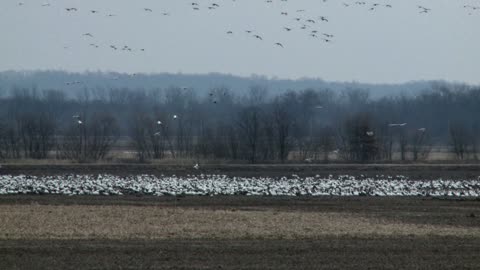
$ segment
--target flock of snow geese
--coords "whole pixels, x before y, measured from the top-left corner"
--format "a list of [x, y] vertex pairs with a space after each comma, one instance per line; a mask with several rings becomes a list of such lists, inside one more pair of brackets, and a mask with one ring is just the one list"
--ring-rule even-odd
[[[319, 30], [323, 28], [322, 24], [328, 24], [331, 19], [323, 15], [310, 16], [304, 14], [310, 14], [311, 10], [307, 9], [282, 10], [278, 15], [288, 18], [282, 28], [285, 32], [298, 31], [303, 31], [312, 38], [318, 39], [326, 43], [332, 43], [336, 35]], [[348, 1], [339, 1], [338, 4], [345, 8], [362, 8], [372, 12], [382, 9], [393, 9], [394, 5], [389, 1], [382, 3], [367, 1], [356, 1], [352, 0]], [[228, 4], [227, 2], [236, 2], [236, 0], [218, 0], [218, 3], [209, 1], [195, 2], [185, 2], [186, 7], [199, 12], [212, 12], [217, 10]], [[86, 12], [93, 16], [117, 17], [117, 14], [99, 10], [91, 9], [82, 10], [81, 8], [69, 6], [58, 6], [67, 13]], [[265, 40], [264, 33], [258, 33], [250, 29], [246, 29], [241, 31], [227, 30], [225, 32], [228, 36], [242, 33], [243, 32], [255, 39], [261, 41]], [[138, 52], [144, 52], [146, 48], [139, 48], [135, 49], [127, 45], [119, 45], [112, 44], [103, 46], [115, 51]], [[139, 7], [138, 12], [151, 13], [160, 16], [166, 16], [177, 15], [165, 10], [157, 11], [149, 7]], [[467, 11], [468, 15], [472, 15], [480, 10], [480, 6], [464, 4], [459, 4]], [[427, 14], [435, 11], [430, 8], [417, 4], [413, 10], [421, 14]], [[258, 2], [268, 5], [272, 5], [276, 2], [280, 3], [285, 2], [290, 2], [287, 0], [266, 0]], [[94, 33], [87, 32], [82, 35], [94, 41], [96, 37]], [[49, 2], [37, 5], [44, 8], [53, 8], [55, 5]], [[282, 48], [284, 48], [284, 43], [279, 41], [272, 41], [272, 45]], [[94, 42], [90, 42], [88, 45], [94, 48], [100, 48], [101, 46]], [[19, 8], [28, 5], [24, 2], [18, 2]], [[329, 0], [321, 0], [321, 3], [325, 3]], [[67, 45], [63, 49], [70, 49]]]
[[143, 175], [124, 177], [109, 175], [100, 175], [96, 176], [86, 175], [44, 176], [40, 177], [20, 175], [16, 176], [4, 175], [0, 176], [0, 195], [27, 194], [85, 195], [136, 195], [169, 196], [185, 195], [192, 196], [235, 195], [254, 196], [391, 196], [476, 197], [480, 197], [480, 179], [474, 180], [411, 180], [402, 176], [393, 177], [380, 175], [374, 178], [348, 176], [326, 177], [319, 176], [302, 178], [296, 175], [289, 177], [276, 178], [262, 177], [257, 178], [231, 177], [223, 175], [201, 175], [195, 176], [160, 176]]

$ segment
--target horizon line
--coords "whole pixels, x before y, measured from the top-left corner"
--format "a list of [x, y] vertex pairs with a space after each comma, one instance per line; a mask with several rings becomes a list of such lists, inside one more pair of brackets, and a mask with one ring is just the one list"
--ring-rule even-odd
[[201, 76], [216, 75], [234, 77], [241, 79], [245, 79], [249, 80], [253, 79], [257, 79], [269, 81], [289, 81], [293, 82], [308, 81], [320, 81], [325, 83], [361, 85], [385, 85], [389, 86], [398, 85], [403, 85], [423, 83], [442, 83], [454, 85], [480, 86], [480, 83], [471, 83], [462, 81], [441, 79], [427, 79], [411, 80], [399, 82], [369, 82], [354, 80], [349, 81], [347, 80], [328, 80], [318, 77], [309, 77], [285, 78], [274, 75], [269, 76], [269, 75], [253, 73], [249, 75], [245, 75], [228, 73], [224, 73], [216, 71], [197, 73], [185, 73], [180, 71], [174, 72], [135, 72], [131, 73], [127, 72], [108, 70], [100, 70], [92, 71], [87, 69], [82, 71], [71, 71], [59, 69], [21, 69], [17, 70], [13, 69], [7, 69], [5, 70], [0, 70], [0, 73], [31, 73], [54, 72], [70, 74], [88, 75], [89, 74], [114, 74], [126, 76], [149, 76], [168, 75], [191, 76]]

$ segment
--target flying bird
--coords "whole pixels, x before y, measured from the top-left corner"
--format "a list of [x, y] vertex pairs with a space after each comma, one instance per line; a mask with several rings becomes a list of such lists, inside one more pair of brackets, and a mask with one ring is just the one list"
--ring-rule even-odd
[[427, 13], [432, 10], [429, 8], [427, 8], [423, 6], [418, 5], [417, 7], [422, 10], [419, 12], [422, 13]]
[[388, 125], [391, 127], [400, 127], [398, 126], [402, 127], [407, 125], [407, 123], [401, 123], [395, 124], [393, 123]]

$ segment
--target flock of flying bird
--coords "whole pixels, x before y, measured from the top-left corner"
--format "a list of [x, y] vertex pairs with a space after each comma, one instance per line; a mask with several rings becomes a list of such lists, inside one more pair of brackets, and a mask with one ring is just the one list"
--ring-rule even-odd
[[[408, 123], [392, 123], [387, 125], [391, 128], [399, 128], [406, 127]], [[84, 123], [81, 118], [80, 115], [73, 115], [72, 117], [78, 125], [83, 125]], [[374, 131], [366, 131], [366, 135], [370, 137], [374, 137], [375, 133]], [[161, 120], [157, 120], [156, 125], [160, 128], [163, 126], [163, 122]], [[426, 132], [426, 128], [419, 128], [417, 129], [420, 133], [424, 133]], [[158, 131], [154, 133], [154, 136], [159, 136], [163, 133], [159, 129]], [[176, 120], [180, 117], [176, 114], [175, 114], [171, 117], [175, 120]], [[338, 153], [339, 151], [338, 149], [333, 151], [334, 153]], [[316, 108], [320, 107], [322, 106], [316, 106], [318, 107]], [[198, 165], [199, 164], [195, 165], [198, 166]]]
[[[324, 32], [319, 30], [321, 24], [325, 24], [330, 22], [330, 18], [323, 16], [308, 17], [302, 15], [308, 13], [304, 8], [291, 11], [281, 11], [279, 16], [289, 17], [292, 15], [291, 21], [296, 23], [296, 26], [285, 25], [281, 27], [284, 31], [289, 32], [299, 30], [304, 30], [311, 38], [318, 38], [324, 42], [329, 43], [333, 42], [334, 35], [330, 33]], [[374, 11], [383, 8], [389, 9], [393, 8], [393, 4], [368, 3], [364, 1], [341, 2], [342, 7], [349, 8], [354, 6], [365, 7], [370, 11]], [[201, 4], [198, 2], [192, 2], [188, 4], [194, 11], [209, 10], [215, 10], [222, 6], [217, 3]], [[113, 44], [107, 46], [113, 50], [126, 51], [130, 52], [137, 51], [144, 52], [145, 48], [135, 49], [127, 45], [118, 46]], [[253, 38], [263, 42], [264, 36], [260, 33], [248, 29], [243, 31]], [[462, 6], [471, 15], [476, 11], [480, 11], [480, 6], [466, 5]], [[417, 9], [420, 14], [426, 14], [432, 12], [432, 9], [421, 5], [416, 5]], [[64, 7], [65, 12], [80, 12], [79, 8], [73, 7]], [[78, 125], [83, 125], [84, 123], [78, 114], [73, 116]], [[103, 12], [96, 10], [88, 10], [87, 12], [93, 15], [102, 15]], [[408, 123], [399, 123], [397, 124], [389, 124], [389, 127], [405, 127]], [[94, 39], [94, 34], [87, 32], [81, 35], [87, 38]], [[152, 8], [144, 7], [142, 11], [148, 13], [152, 13], [156, 12]], [[163, 11], [159, 13], [162, 16], [171, 16], [170, 12]], [[278, 41], [273, 43], [276, 46], [284, 48], [284, 44]], [[81, 84], [82, 82], [75, 81], [65, 83], [71, 85]], [[105, 17], [116, 17], [116, 14], [109, 13], [105, 13]], [[227, 30], [226, 35], [232, 35], [237, 34], [232, 30]], [[50, 3], [47, 2], [40, 5], [43, 7], [52, 7]], [[101, 47], [95, 43], [88, 44], [95, 49]], [[209, 97], [213, 98], [212, 103], [217, 103], [216, 98], [214, 98], [212, 92]], [[366, 135], [371, 136], [375, 135], [373, 131], [367, 131]], [[274, 3], [274, 0], [265, 0], [265, 3], [270, 4]], [[424, 133], [427, 128], [421, 128], [417, 131]], [[19, 2], [17, 6], [24, 6], [25, 2]], [[288, 0], [278, 0], [275, 2], [288, 2]], [[161, 126], [163, 123], [159, 120], [156, 125]], [[173, 115], [173, 119], [177, 119], [179, 115]], [[159, 130], [155, 135], [161, 135]], [[326, 3], [329, 0], [321, 0]], [[69, 49], [65, 45], [64, 49]], [[322, 108], [320, 105], [316, 108]], [[237, 0], [231, 0], [234, 2]]]
[[[311, 13], [311, 10], [303, 9], [295, 9], [293, 10], [287, 10], [279, 12], [279, 15], [288, 19], [286, 25], [280, 26], [284, 32], [303, 31], [312, 38], [317, 38], [326, 43], [333, 43], [335, 35], [319, 29], [330, 22], [330, 18], [323, 15], [311, 16], [305, 15]], [[388, 0], [386, 4], [371, 2], [349, 0], [340, 3], [344, 8], [359, 7], [363, 7], [370, 11], [374, 11], [382, 8], [389, 9], [394, 7]], [[203, 10], [209, 11], [218, 9], [226, 4], [226, 0], [223, 0], [221, 4], [213, 2], [187, 2], [186, 4], [193, 10], [199, 12]], [[82, 10], [76, 7], [66, 6], [62, 7], [66, 13], [86, 12], [91, 15], [111, 17], [116, 17], [116, 14], [93, 9]], [[145, 48], [133, 48], [128, 45], [107, 44], [102, 46], [114, 51], [135, 52], [145, 52]], [[244, 33], [259, 41], [265, 41], [265, 35], [250, 29], [238, 30]], [[93, 41], [97, 38], [93, 32], [86, 32], [81, 35], [88, 40], [90, 47], [97, 49], [102, 47]], [[468, 5], [463, 5], [463, 8], [469, 12], [469, 15], [476, 11], [480, 11], [480, 6]], [[432, 9], [421, 5], [416, 5], [419, 14], [426, 14], [432, 12]], [[138, 10], [147, 13], [156, 13], [155, 9], [148, 7], [143, 7]], [[287, 2], [290, 0], [263, 0], [267, 5], [271, 5], [275, 2]], [[284, 43], [279, 41], [272, 41], [272, 45], [282, 48], [286, 47]], [[45, 8], [52, 7], [52, 3], [47, 2], [38, 5]], [[161, 11], [157, 14], [161, 16], [170, 16], [171, 12]], [[228, 30], [225, 33], [229, 36], [236, 35], [238, 31]], [[66, 82], [66, 85], [78, 85], [83, 83], [78, 81]], [[18, 6], [23, 6], [28, 4], [19, 1]], [[64, 46], [64, 49], [69, 49], [69, 46]], [[326, 2], [329, 0], [320, 0]], [[234, 2], [237, 0], [230, 0]]]
[[[281, 11], [279, 15], [287, 17], [292, 16], [292, 23], [282, 26], [283, 31], [289, 32], [297, 30], [303, 30], [312, 38], [317, 38], [326, 43], [332, 43], [335, 35], [319, 30], [321, 24], [329, 23], [330, 19], [325, 16], [313, 16], [309, 17], [301, 16], [311, 10], [304, 9], [291, 10]], [[394, 6], [388, 2], [384, 4], [374, 2], [358, 1], [351, 0], [346, 2], [341, 2], [341, 5], [346, 8], [357, 6], [364, 7], [370, 11], [374, 11], [383, 8], [390, 9]], [[220, 8], [225, 4], [213, 3], [188, 2], [187, 4], [195, 11], [208, 10], [215, 10]], [[131, 52], [136, 51], [145, 52], [144, 48], [135, 49], [127, 45], [116, 45], [112, 44], [107, 47], [115, 51], [122, 51]], [[243, 31], [253, 38], [263, 42], [264, 35], [249, 29]], [[91, 9], [86, 11], [93, 15], [103, 15], [107, 17], [114, 17], [118, 15]], [[478, 10], [480, 11], [480, 6], [466, 5], [462, 7], [469, 12], [469, 15]], [[420, 5], [416, 5], [418, 12], [424, 14], [430, 13], [433, 9]], [[80, 9], [76, 7], [62, 7], [67, 12], [80, 12]], [[154, 9], [148, 7], [144, 7], [140, 10], [147, 13], [155, 13]], [[288, 2], [288, 0], [263, 0], [267, 4], [272, 4], [275, 2]], [[82, 36], [93, 39], [96, 36], [88, 31]], [[284, 48], [284, 43], [277, 41], [272, 41], [273, 45]], [[165, 11], [158, 13], [162, 16], [170, 16], [172, 13]], [[89, 44], [92, 48], [100, 48], [99, 44], [93, 42]], [[47, 2], [40, 5], [43, 7], [52, 7], [51, 3]], [[227, 30], [226, 35], [233, 35], [237, 33], [232, 30]], [[20, 6], [26, 5], [23, 1], [17, 4]], [[290, 26], [294, 21], [299, 25]], [[64, 49], [68, 49], [68, 46], [64, 46]], [[320, 0], [326, 2], [329, 0]], [[230, 0], [234, 2], [237, 0]]]

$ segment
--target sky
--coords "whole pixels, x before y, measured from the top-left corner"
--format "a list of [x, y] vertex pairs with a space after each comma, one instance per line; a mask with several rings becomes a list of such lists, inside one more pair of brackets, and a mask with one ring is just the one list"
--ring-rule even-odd
[[[353, 81], [369, 83], [400, 83], [415, 80], [442, 80], [480, 84], [480, 0], [385, 0], [365, 1], [366, 5], [357, 5], [355, 0], [287, 0], [274, 0], [270, 3], [264, 0], [52, 0], [25, 0], [21, 1], [1, 0], [0, 5], [0, 71], [50, 69], [76, 72], [91, 71], [113, 71], [129, 73], [207, 73], [214, 72], [245, 76], [254, 74], [286, 79], [319, 78], [330, 81]], [[420, 13], [419, 5], [431, 9], [428, 13]], [[479, 6], [476, 10], [464, 8], [464, 5]], [[207, 9], [213, 3], [219, 4], [216, 9]], [[192, 9], [194, 1], [198, 4], [199, 10]], [[373, 3], [382, 4], [371, 11]], [[328, 21], [321, 21], [320, 16], [324, 16]], [[127, 45], [132, 51], [122, 50]], [[78, 8], [69, 12], [65, 8]], [[261, 41], [252, 35], [262, 36]], [[335, 35], [329, 39], [324, 34]], [[317, 30], [316, 37], [310, 35]], [[332, 40], [328, 44], [323, 38]], [[310, 18], [316, 22], [307, 22]], [[307, 29], [300, 29], [305, 24]]]

